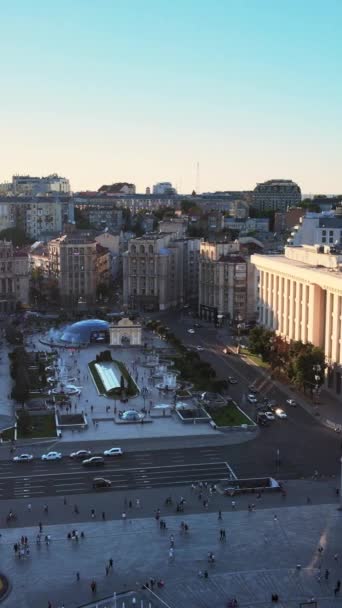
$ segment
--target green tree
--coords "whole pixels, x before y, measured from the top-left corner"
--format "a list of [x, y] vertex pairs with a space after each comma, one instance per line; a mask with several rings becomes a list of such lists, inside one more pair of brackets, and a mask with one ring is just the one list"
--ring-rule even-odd
[[260, 355], [265, 361], [269, 361], [272, 352], [273, 340], [275, 336], [274, 332], [265, 328], [261, 326], [255, 326], [251, 331], [249, 335], [249, 344], [251, 352], [255, 354]]
[[28, 410], [24, 409], [20, 412], [18, 419], [18, 426], [20, 427], [21, 435], [26, 436], [30, 435], [32, 426], [32, 421], [31, 416]]

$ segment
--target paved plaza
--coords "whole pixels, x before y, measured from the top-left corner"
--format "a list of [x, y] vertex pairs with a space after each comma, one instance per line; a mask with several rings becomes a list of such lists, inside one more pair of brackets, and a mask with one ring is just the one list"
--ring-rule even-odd
[[[315, 596], [320, 608], [331, 608], [342, 605], [342, 598], [334, 595], [334, 587], [342, 575], [341, 539], [342, 535], [342, 513], [332, 504], [287, 506], [277, 498], [277, 505], [265, 496], [262, 507], [251, 513], [246, 509], [222, 512], [222, 520], [218, 520], [218, 512], [165, 516], [167, 530], [161, 530], [155, 518], [133, 516], [129, 519], [100, 522], [87, 522], [78, 524], [78, 532], [83, 531], [85, 537], [77, 542], [67, 539], [67, 535], [76, 523], [44, 526], [42, 544], [36, 545], [37, 526], [33, 527], [2, 530], [1, 545], [1, 569], [10, 579], [12, 591], [3, 604], [5, 608], [46, 608], [50, 600], [53, 607], [75, 608], [85, 603], [127, 590], [137, 590], [151, 578], [164, 580], [165, 588], [155, 591], [165, 603], [159, 605], [174, 608], [225, 608], [229, 598], [236, 596], [240, 606], [247, 608], [267, 608], [271, 606], [271, 593], [278, 593], [281, 608], [299, 607], [300, 603]], [[27, 536], [30, 544], [30, 555], [24, 560], [14, 556], [13, 545], [22, 535]], [[174, 559], [169, 559], [170, 535], [174, 535]], [[97, 596], [93, 597], [89, 585], [94, 578], [97, 584]], [[189, 533], [182, 533], [180, 527], [182, 517], [189, 527]], [[216, 564], [208, 564], [207, 556], [210, 551], [214, 553]], [[226, 542], [219, 541], [219, 532], [222, 527], [226, 532]], [[106, 563], [113, 558], [113, 570], [106, 575]], [[51, 536], [50, 544], [45, 546], [44, 533]], [[208, 570], [208, 579], [198, 576]], [[325, 570], [329, 569], [329, 577], [325, 579]], [[80, 572], [80, 581], [76, 580], [76, 572]]]
[[[183, 424], [176, 415], [163, 417], [162, 411], [158, 418], [155, 411], [151, 422], [143, 424], [114, 424], [114, 410], [135, 409], [140, 411], [144, 406], [148, 409], [157, 404], [167, 404], [172, 405], [174, 400], [174, 392], [159, 392], [151, 380], [151, 370], [144, 365], [145, 359], [142, 349], [133, 347], [129, 348], [110, 348], [113, 357], [123, 362], [140, 388], [140, 394], [131, 399], [125, 404], [98, 394], [96, 386], [92, 379], [88, 366], [89, 362], [95, 359], [98, 353], [108, 348], [106, 344], [100, 345], [91, 345], [86, 348], [75, 351], [64, 348], [58, 348], [58, 364], [62, 377], [75, 378], [74, 384], [82, 387], [80, 398], [72, 397], [72, 411], [85, 411], [88, 419], [88, 428], [78, 432], [70, 430], [63, 430], [61, 442], [103, 440], [112, 438], [116, 440], [125, 439], [138, 439], [150, 437], [183, 436], [191, 435], [206, 436], [221, 435], [220, 431], [216, 431], [208, 424]], [[30, 336], [28, 348], [32, 348], [30, 344], [34, 345], [35, 350], [51, 350], [47, 346], [41, 344], [38, 336]], [[165, 344], [153, 335], [153, 346], [165, 348]], [[147, 335], [151, 345], [152, 334], [148, 331]], [[109, 405], [111, 410], [106, 411]]]

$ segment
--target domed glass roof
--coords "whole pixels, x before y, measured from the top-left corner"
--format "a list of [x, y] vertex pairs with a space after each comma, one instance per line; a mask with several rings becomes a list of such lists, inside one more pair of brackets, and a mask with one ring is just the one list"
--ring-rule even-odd
[[70, 344], [87, 344], [96, 342], [109, 343], [109, 323], [106, 321], [98, 319], [88, 319], [86, 320], [80, 321], [66, 327], [63, 331], [60, 340], [63, 342]]

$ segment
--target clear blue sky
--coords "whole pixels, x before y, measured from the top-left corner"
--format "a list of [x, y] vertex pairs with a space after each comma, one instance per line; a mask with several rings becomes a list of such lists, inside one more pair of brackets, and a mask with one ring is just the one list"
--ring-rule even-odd
[[0, 95], [0, 181], [10, 179], [13, 173], [43, 174], [57, 172], [70, 178], [74, 189], [96, 189], [103, 183], [125, 180], [136, 182], [139, 191], [157, 181], [170, 180], [183, 191], [191, 191], [195, 184], [197, 161], [200, 166], [200, 190], [253, 188], [256, 182], [274, 177], [296, 179], [304, 192], [342, 192], [342, 0], [57, 0], [0, 0], [1, 18], [0, 54], [1, 58]]

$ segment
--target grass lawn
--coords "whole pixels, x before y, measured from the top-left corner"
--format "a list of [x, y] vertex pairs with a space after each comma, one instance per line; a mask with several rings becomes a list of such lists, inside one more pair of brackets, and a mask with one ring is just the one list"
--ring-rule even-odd
[[218, 408], [206, 408], [207, 411], [211, 416], [214, 421], [218, 427], [223, 426], [239, 426], [243, 424], [251, 424], [249, 419], [233, 404]]
[[248, 348], [242, 348], [240, 352], [240, 354], [244, 355], [253, 361], [256, 365], [265, 369], [269, 369], [269, 367], [270, 367], [268, 363], [262, 360], [262, 358], [255, 354], [250, 352]]
[[56, 437], [56, 432], [55, 417], [53, 413], [46, 414], [30, 415], [30, 424], [29, 428], [23, 427], [21, 423], [21, 417], [19, 412], [17, 427], [17, 435], [18, 439], [23, 438], [48, 437]]

